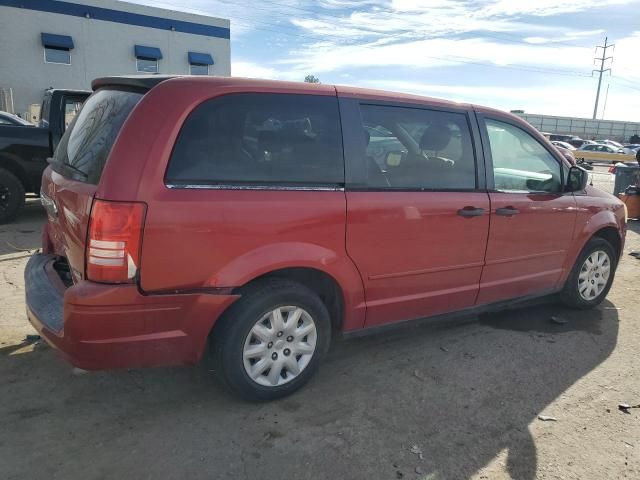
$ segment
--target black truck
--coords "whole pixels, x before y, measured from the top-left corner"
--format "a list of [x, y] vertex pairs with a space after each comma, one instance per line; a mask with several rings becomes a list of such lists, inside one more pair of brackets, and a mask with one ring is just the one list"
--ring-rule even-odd
[[25, 202], [25, 193], [39, 194], [42, 174], [47, 165], [47, 158], [51, 157], [65, 130], [90, 93], [86, 91], [54, 89], [45, 90], [41, 110], [41, 116], [37, 126], [0, 125], [0, 224], [13, 220], [18, 214]]

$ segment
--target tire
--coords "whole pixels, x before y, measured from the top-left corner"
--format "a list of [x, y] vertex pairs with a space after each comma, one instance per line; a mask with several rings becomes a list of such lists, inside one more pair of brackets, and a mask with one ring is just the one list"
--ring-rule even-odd
[[[587, 243], [578, 257], [561, 293], [561, 298], [564, 304], [572, 308], [585, 309], [592, 308], [600, 304], [607, 295], [613, 282], [617, 265], [617, 257], [614, 247], [604, 238], [593, 237]], [[595, 268], [593, 263], [588, 264], [588, 259], [601, 258], [597, 256], [598, 252], [607, 256], [608, 266], [608, 275], [603, 283], [599, 284], [598, 281], [603, 279], [606, 269], [600, 268]]]
[[20, 180], [12, 173], [7, 170], [0, 168], [0, 224], [12, 221], [18, 214], [24, 205], [25, 201], [25, 190]]
[[[325, 306], [315, 293], [301, 284], [285, 279], [271, 278], [256, 283], [245, 290], [239, 300], [220, 318], [211, 335], [210, 341], [212, 368], [224, 384], [235, 394], [249, 401], [269, 401], [289, 395], [303, 386], [315, 373], [330, 344], [331, 326], [329, 314]], [[274, 327], [279, 318], [274, 313], [280, 311], [283, 327], [281, 331]], [[296, 324], [287, 325], [292, 319]], [[300, 370], [298, 374], [292, 367]]]

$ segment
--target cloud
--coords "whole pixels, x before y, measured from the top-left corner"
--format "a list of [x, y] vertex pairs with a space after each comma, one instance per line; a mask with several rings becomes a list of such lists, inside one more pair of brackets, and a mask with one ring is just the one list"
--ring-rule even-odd
[[312, 0], [278, 0], [272, 3], [254, 2], [247, 0], [243, 1], [221, 0], [184, 0], [178, 4], [173, 0], [127, 0], [125, 1], [171, 10], [178, 10], [184, 12], [231, 19], [231, 32], [232, 42], [239, 39], [248, 34], [256, 31], [275, 36], [281, 27], [290, 25], [289, 18], [307, 14], [312, 4]]
[[566, 31], [565, 36], [570, 38], [591, 36], [600, 35], [600, 36], [605, 33], [605, 29], [595, 29], [597, 30], [577, 31], [571, 32], [567, 32]]
[[[593, 45], [582, 47], [569, 42], [600, 34], [603, 30], [584, 30], [562, 26], [551, 26], [544, 22], [535, 22], [536, 17], [583, 11], [638, 0], [539, 0], [535, 2], [507, 0], [389, 0], [364, 2], [355, 10], [327, 13], [321, 10], [313, 17], [297, 15], [290, 22], [303, 32], [297, 47], [290, 50], [288, 57], [280, 62], [294, 68], [319, 72], [331, 72], [346, 68], [371, 66], [402, 65], [418, 68], [463, 64], [467, 61], [497, 65], [526, 65], [558, 69], [578, 69], [588, 76], [592, 59]], [[324, 0], [321, 5], [339, 8], [353, 5], [351, 0]]]
[[636, 0], [537, 0], [533, 1], [509, 0], [498, 0], [500, 1], [487, 2], [487, 5], [481, 9], [480, 14], [487, 16], [520, 16], [524, 15], [547, 16], [578, 12], [608, 6], [626, 4], [634, 2]]
[[322, 73], [360, 67], [401, 67], [424, 68], [460, 65], [501, 65], [529, 71], [543, 71], [571, 75], [590, 75], [590, 71], [584, 68], [591, 65], [593, 49], [588, 48], [572, 47], [554, 48], [547, 46], [535, 47], [511, 43], [502, 43], [481, 38], [456, 39], [442, 38], [436, 38], [387, 44], [368, 43], [343, 45], [329, 43], [317, 44], [310, 48], [299, 49], [292, 51], [289, 57], [279, 61], [295, 69], [312, 71]]
[[[614, 76], [618, 74], [623, 77], [629, 77], [630, 80], [636, 80], [635, 86], [640, 89], [640, 64], [637, 60], [640, 49], [640, 29], [631, 35], [627, 37], [622, 38], [615, 41], [615, 49], [613, 50], [614, 60], [611, 65]], [[640, 110], [637, 115], [640, 117]], [[640, 96], [640, 92], [638, 92], [637, 96]]]
[[[442, 98], [463, 103], [469, 103], [489, 106], [507, 111], [513, 109], [523, 109], [529, 113], [541, 113], [562, 116], [573, 116], [591, 118], [595, 93], [595, 79], [586, 79], [564, 86], [553, 85], [539, 86], [516, 86], [507, 88], [498, 86], [454, 85], [432, 84], [413, 81], [377, 79], [360, 81], [361, 86]], [[638, 119], [634, 112], [640, 111], [640, 95], [630, 96], [612, 82], [606, 107], [606, 118], [611, 119], [634, 121]], [[604, 106], [604, 95], [602, 95], [598, 113], [601, 114]]]
[[276, 66], [272, 66], [260, 64], [254, 62], [243, 60], [232, 60], [231, 65], [231, 76], [238, 77], [269, 79], [293, 81], [303, 81], [304, 77], [307, 73], [300, 71], [288, 69]]
[[271, 79], [278, 79], [278, 71], [274, 68], [266, 67], [252, 62], [244, 61], [232, 61], [231, 66], [231, 72], [233, 76], [238, 77], [260, 78]]
[[[158, 3], [147, 0], [132, 0], [135, 2], [208, 14], [232, 19], [232, 75], [289, 80], [302, 80], [306, 74], [317, 74], [324, 82], [341, 81], [362, 85], [370, 81], [379, 87], [410, 89], [415, 93], [440, 94], [450, 98], [509, 108], [523, 108], [541, 113], [590, 115], [595, 90], [595, 79], [590, 78], [593, 61], [593, 46], [601, 41], [605, 30], [593, 28], [592, 18], [621, 18], [620, 13], [635, 11], [640, 3], [636, 0], [279, 0], [258, 3], [245, 0], [186, 0], [178, 7], [170, 0]], [[640, 65], [636, 60], [640, 45], [640, 31], [629, 33], [630, 22], [625, 21], [620, 28], [611, 19], [607, 34], [617, 37], [612, 78], [605, 77], [603, 86], [610, 82], [607, 117], [637, 118], [640, 81]], [[409, 82], [395, 85], [391, 81]], [[416, 79], [429, 79], [426, 84]]]

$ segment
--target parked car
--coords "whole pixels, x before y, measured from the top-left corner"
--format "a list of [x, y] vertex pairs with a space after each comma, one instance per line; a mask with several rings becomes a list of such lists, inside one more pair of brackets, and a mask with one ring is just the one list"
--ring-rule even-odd
[[602, 144], [587, 144], [579, 148], [575, 153], [576, 159], [579, 163], [584, 162], [590, 163], [596, 161], [603, 162], [619, 162], [632, 161], [635, 157], [631, 154], [627, 153], [624, 149]]
[[596, 142], [600, 144], [608, 145], [615, 148], [622, 149], [623, 147], [623, 145], [619, 142], [613, 140], [607, 139], [599, 141]]
[[[533, 127], [512, 114], [487, 108], [409, 95], [327, 85], [215, 77], [149, 77], [106, 77], [93, 81], [94, 92], [64, 135], [43, 177], [42, 200], [49, 216], [43, 232], [42, 252], [30, 258], [25, 271], [27, 313], [30, 321], [47, 342], [83, 370], [190, 364], [206, 359], [231, 390], [249, 399], [267, 400], [287, 395], [301, 387], [316, 371], [334, 333], [357, 334], [405, 321], [487, 310], [556, 292], [571, 307], [592, 308], [608, 294], [624, 244], [626, 228], [625, 207], [617, 198], [587, 185], [587, 172], [568, 163]], [[385, 148], [382, 167], [371, 154]]]
[[46, 159], [52, 155], [67, 126], [85, 99], [89, 96], [90, 92], [71, 90], [47, 90], [44, 95], [41, 110], [41, 118], [37, 128], [32, 123], [8, 125], [0, 120], [0, 223], [11, 221], [17, 216], [25, 201], [25, 193], [39, 193], [42, 174], [47, 165]]
[[567, 142], [575, 137], [571, 136], [573, 135], [553, 134], [549, 134], [548, 138], [552, 141], [560, 141]]
[[[560, 146], [554, 145], [557, 150], [565, 157], [571, 166], [577, 165], [577, 162], [575, 156], [574, 151], [564, 148]], [[594, 168], [587, 164], [583, 164], [580, 166], [586, 170], [591, 170]]]
[[577, 148], [567, 142], [559, 141], [552, 141], [551, 143], [557, 147], [558, 147], [571, 151], [575, 151], [576, 149]]
[[580, 148], [582, 146], [586, 144], [595, 144], [597, 143], [591, 140], [586, 140], [579, 138], [574, 138], [566, 142], [570, 144], [576, 148]]
[[25, 120], [18, 116], [8, 112], [0, 111], [0, 126], [34, 126], [33, 124]]

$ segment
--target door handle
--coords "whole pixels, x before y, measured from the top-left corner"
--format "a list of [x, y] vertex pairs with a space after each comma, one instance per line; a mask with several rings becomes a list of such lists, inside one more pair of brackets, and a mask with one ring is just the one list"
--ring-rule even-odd
[[481, 216], [485, 213], [483, 208], [478, 208], [471, 206], [467, 206], [457, 211], [457, 214], [464, 217], [470, 217]]
[[521, 212], [517, 209], [513, 207], [506, 207], [504, 208], [500, 208], [496, 209], [496, 214], [502, 216], [507, 216], [509, 217], [517, 214]]

